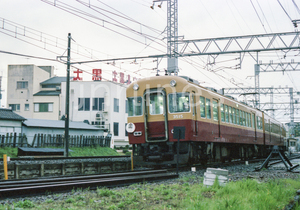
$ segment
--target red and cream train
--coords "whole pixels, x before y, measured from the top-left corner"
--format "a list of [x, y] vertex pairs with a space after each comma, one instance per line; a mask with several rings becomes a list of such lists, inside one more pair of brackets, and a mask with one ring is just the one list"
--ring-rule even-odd
[[157, 76], [155, 77], [147, 78], [136, 81], [127, 87], [128, 113], [128, 122], [126, 128], [129, 138], [129, 142], [133, 147], [133, 158], [134, 164], [143, 165], [150, 165], [173, 164], [177, 164], [177, 138], [174, 138], [174, 127], [184, 127], [185, 131], [185, 136], [180, 140], [179, 149], [179, 163], [182, 164], [205, 162], [209, 160], [220, 161], [235, 159], [248, 159], [254, 157], [259, 157], [266, 156], [273, 145], [284, 146], [284, 140], [286, 133], [284, 127], [277, 121], [257, 109], [253, 108], [235, 100], [200, 86], [191, 79], [186, 77], [172, 76]]

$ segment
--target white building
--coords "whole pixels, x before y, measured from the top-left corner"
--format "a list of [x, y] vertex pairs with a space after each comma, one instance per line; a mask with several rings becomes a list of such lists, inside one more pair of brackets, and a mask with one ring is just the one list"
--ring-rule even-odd
[[[27, 143], [32, 144], [34, 136], [37, 134], [49, 135], [64, 135], [65, 129], [65, 122], [61, 120], [55, 120], [35, 119], [30, 119], [30, 118], [23, 121], [23, 133], [25, 133], [27, 137]], [[88, 136], [103, 136], [103, 131], [100, 130], [100, 129], [82, 122], [70, 122], [69, 127], [69, 135], [72, 136], [81, 136], [79, 135]]]
[[[52, 120], [59, 120], [63, 118], [65, 114], [66, 92], [66, 77], [57, 77], [53, 76], [53, 67], [49, 66], [21, 65], [8, 65], [8, 72], [7, 105], [18, 114], [25, 118]], [[108, 81], [94, 80], [96, 81], [70, 81], [70, 98], [69, 102], [70, 108], [70, 122], [82, 122], [84, 121], [101, 129], [103, 132], [112, 134], [112, 140], [115, 145], [124, 145], [128, 144], [128, 138], [125, 128], [127, 120], [126, 105], [126, 85]]]
[[[108, 81], [72, 81], [70, 84], [70, 97], [69, 101], [70, 107], [70, 121], [87, 121], [91, 124], [101, 128], [106, 132], [110, 132], [115, 145], [124, 145], [128, 144], [128, 139], [125, 127], [127, 122], [126, 89], [125, 85]], [[65, 113], [66, 89], [66, 82], [62, 82], [61, 87], [61, 105], [62, 115], [66, 114]]]
[[[8, 133], [22, 133], [22, 122], [26, 119], [21, 116], [15, 113], [11, 110], [10, 109], [0, 108], [0, 136], [5, 135]], [[1, 144], [1, 139], [0, 142]]]

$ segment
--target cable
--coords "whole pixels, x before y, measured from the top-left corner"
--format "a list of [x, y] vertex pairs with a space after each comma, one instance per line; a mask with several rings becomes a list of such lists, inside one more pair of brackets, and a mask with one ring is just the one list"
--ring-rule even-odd
[[282, 5], [279, 0], [277, 0], [277, 1], [285, 13], [292, 22], [292, 19], [288, 14]]
[[297, 5], [294, 0], [292, 0], [292, 1], [298, 12], [300, 15], [300, 10], [298, 6]]
[[[114, 30], [104, 26], [104, 25], [105, 24], [101, 25], [98, 23], [87, 18], [88, 17], [96, 19], [113, 25], [121, 28], [127, 30], [127, 29], [122, 26], [106, 21], [90, 14], [82, 11], [71, 6], [62, 2], [60, 3], [63, 4], [64, 5], [59, 5], [57, 3], [61, 1], [56, 0], [54, 5], [53, 3], [47, 0], [40, 0], [43, 2], [58, 8], [69, 13], [88, 21], [113, 32], [120, 35], [125, 37], [129, 39], [144, 45], [146, 44], [132, 37], [120, 32], [116, 30]], [[161, 50], [154, 47], [150, 46], [152, 48], [162, 52]], [[137, 32], [134, 30], [129, 30], [129, 31], [134, 32], [132, 31]], [[141, 35], [138, 31], [136, 34]], [[80, 16], [82, 15], [87, 16], [87, 17], [86, 17]], [[80, 13], [81, 15], [79, 15]]]
[[5, 51], [0, 50], [0, 53], [8, 54], [17, 56], [21, 56], [31, 58], [46, 60], [51, 61], [59, 62], [58, 60], [54, 59], [47, 58], [35, 56], [23, 54], [16, 53]]

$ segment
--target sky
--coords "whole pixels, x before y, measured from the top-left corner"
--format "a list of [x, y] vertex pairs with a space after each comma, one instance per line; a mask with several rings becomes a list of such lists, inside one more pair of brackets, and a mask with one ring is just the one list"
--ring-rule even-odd
[[[0, 0], [0, 59], [0, 74], [3, 78], [1, 107], [6, 106], [7, 66], [13, 64], [51, 65], [55, 67], [55, 76], [66, 76], [66, 66], [64, 61], [57, 62], [57, 57], [67, 55], [67, 42], [68, 32], [72, 35], [71, 50], [72, 62], [110, 59], [115, 58], [129, 58], [165, 54], [166, 50], [167, 2], [163, 2], [160, 9], [160, 2], [155, 2], [153, 9], [149, 8], [154, 2], [149, 0], [25, 0]], [[183, 0], [178, 0], [178, 35], [184, 40], [238, 36], [273, 33], [290, 32], [297, 30], [290, 21], [300, 19], [300, 0], [294, 0]], [[247, 53], [241, 63], [239, 54], [229, 54], [213, 58], [209, 56], [198, 56], [179, 59], [179, 74], [191, 77], [199, 81], [201, 85], [218, 89], [232, 87], [254, 87], [254, 65], [256, 61]], [[81, 75], [85, 81], [92, 79], [92, 69], [103, 69], [103, 79], [111, 80], [113, 71], [138, 78], [153, 76], [157, 73], [157, 66], [160, 74], [164, 74], [167, 67], [166, 59], [147, 58], [98, 62], [72, 65], [71, 76], [77, 76], [73, 73], [77, 68], [85, 72]], [[277, 72], [273, 73], [260, 73], [260, 87], [293, 87], [295, 91], [300, 91], [300, 85], [297, 79], [300, 75], [300, 72]], [[300, 62], [298, 52], [278, 52], [271, 52], [259, 53], [259, 61], [263, 63], [276, 62]], [[277, 119], [283, 122], [289, 122], [289, 111], [279, 111], [275, 113]], [[274, 100], [289, 102], [289, 98], [277, 95]], [[6, 52], [32, 56], [31, 57], [11, 55]], [[261, 96], [262, 101], [267, 101], [269, 96]], [[296, 110], [294, 119], [300, 121]], [[37, 59], [32, 57], [38, 57], [46, 59]], [[239, 96], [238, 100], [245, 100]], [[65, 60], [64, 56], [60, 59]]]

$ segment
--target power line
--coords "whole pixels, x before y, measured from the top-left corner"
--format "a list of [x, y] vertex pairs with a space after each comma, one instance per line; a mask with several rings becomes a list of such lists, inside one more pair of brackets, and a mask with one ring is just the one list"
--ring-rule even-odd
[[42, 57], [30, 55], [17, 53], [5, 51], [0, 50], [0, 53], [8, 54], [12, 55], [25, 57], [39, 59], [51, 61], [57, 62], [61, 62], [55, 59], [53, 59]]
[[[67, 12], [85, 20], [104, 28], [129, 39], [144, 45], [146, 45], [145, 43], [125, 34], [118, 31], [105, 26], [104, 24], [109, 24], [116, 27], [120, 28], [133, 33], [137, 35], [142, 36], [150, 40], [153, 40], [151, 36], [150, 35], [142, 34], [139, 32], [131, 28], [122, 26], [118, 24], [117, 24], [107, 21], [89, 13], [83, 11], [70, 5], [57, 0], [53, 3], [47, 0], [40, 0], [43, 2]], [[95, 19], [99, 21], [102, 21], [102, 25], [90, 19], [90, 18]], [[153, 46], [149, 46], [152, 48], [162, 52], [163, 51]], [[154, 41], [158, 44], [162, 46], [166, 46], [156, 41]]]

